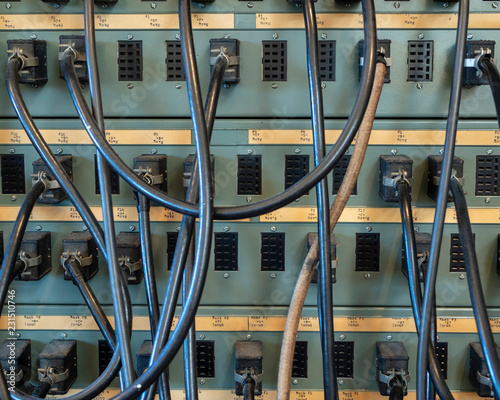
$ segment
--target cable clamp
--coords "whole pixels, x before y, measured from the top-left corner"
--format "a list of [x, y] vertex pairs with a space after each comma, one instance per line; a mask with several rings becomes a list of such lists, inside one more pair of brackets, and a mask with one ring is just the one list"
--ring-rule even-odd
[[[453, 173], [451, 178], [454, 179], [456, 179], [463, 187], [464, 183], [464, 177], [460, 178], [455, 175], [455, 173]], [[441, 177], [439, 176], [434, 176], [433, 179], [433, 184], [437, 186], [441, 185], [440, 184]]]
[[493, 385], [490, 377], [482, 375], [478, 370], [477, 373], [477, 379], [480, 384], [487, 386], [491, 389], [491, 392], [490, 396], [493, 397], [494, 397]]
[[50, 180], [48, 177], [47, 173], [42, 171], [40, 171], [36, 174], [31, 174], [32, 182], [33, 185], [39, 181], [43, 182], [43, 183], [45, 187], [45, 191], [62, 188], [61, 187], [61, 186], [57, 180]]
[[254, 370], [252, 369], [245, 369], [245, 371], [243, 374], [239, 374], [239, 373], [235, 371], [234, 376], [235, 381], [243, 386], [250, 377], [256, 384], [257, 384], [263, 381], [263, 374], [256, 374]]
[[140, 260], [134, 263], [132, 263], [130, 257], [126, 256], [123, 256], [118, 259], [120, 267], [124, 267], [128, 270], [129, 274], [130, 275], [135, 272], [140, 270], [142, 267], [142, 260]]
[[93, 259], [92, 255], [83, 258], [80, 251], [73, 252], [71, 251], [66, 251], [62, 253], [61, 258], [61, 263], [64, 269], [67, 270], [67, 268], [66, 263], [72, 258], [73, 258], [79, 262], [80, 266], [82, 266], [82, 267], [91, 265], [93, 261]]
[[383, 186], [397, 188], [397, 184], [401, 181], [406, 181], [407, 185], [411, 187], [413, 183], [413, 178], [408, 178], [407, 175], [407, 171], [404, 171], [400, 170], [396, 173], [392, 173], [393, 176], [391, 178], [384, 176], [382, 180], [382, 182]]
[[163, 183], [164, 182], [164, 178], [162, 174], [158, 175], [153, 175], [151, 169], [147, 168], [140, 167], [137, 169], [132, 170], [138, 175], [147, 183], [151, 185], [158, 185]]
[[425, 252], [417, 254], [418, 259], [417, 260], [417, 266], [419, 275], [419, 279], [422, 280], [424, 279], [423, 263], [429, 260], [429, 253], [430, 252], [426, 251]]
[[7, 50], [7, 53], [10, 54], [9, 61], [12, 59], [17, 59], [22, 62], [21, 63], [21, 70], [31, 67], [35, 67], [39, 66], [39, 58], [33, 56], [31, 57], [24, 54], [22, 49], [17, 47], [14, 48], [10, 50]]
[[[480, 60], [484, 57], [492, 54], [491, 49], [485, 49], [481, 48], [474, 53], [477, 54], [474, 58], [466, 58], [464, 62], [464, 66], [467, 68], [475, 68], [476, 70], [476, 75], [479, 79], [483, 76], [483, 72], [479, 66], [479, 64]], [[492, 58], [491, 57], [491, 61], [496, 64], [496, 60]]]
[[216, 64], [217, 59], [221, 56], [225, 57], [227, 62], [227, 67], [234, 66], [236, 66], [240, 64], [240, 56], [229, 56], [225, 53], [222, 50], [219, 55], [214, 57], [210, 57], [210, 65], [212, 66]]
[[62, 382], [68, 379], [69, 377], [69, 369], [66, 369], [66, 371], [58, 374], [56, 370], [54, 368], [50, 367], [46, 367], [44, 368], [40, 368], [36, 371], [38, 371], [38, 377], [40, 381], [48, 378], [51, 382], [52, 386], [57, 383]]
[[[14, 379], [16, 383], [21, 381], [22, 377], [23, 379], [24, 374], [22, 370], [18, 370], [20, 371], [18, 373], [14, 375]], [[8, 377], [13, 376], [9, 374], [8, 370], [4, 369], [3, 371], [5, 376]]]
[[78, 52], [74, 49], [75, 43], [67, 44], [68, 43], [64, 44], [60, 44], [59, 46], [58, 61], [62, 61], [65, 52], [70, 50], [73, 54], [74, 58], [74, 62], [86, 62], [86, 55]]
[[390, 395], [392, 388], [396, 385], [401, 385], [406, 393], [408, 383], [410, 380], [410, 373], [403, 370], [404, 369], [397, 370], [393, 369], [388, 371], [385, 374], [381, 371], [379, 371], [379, 381], [387, 385], [387, 395]]
[[[385, 54], [378, 52], [383, 55], [385, 62], [387, 67], [391, 67], [393, 64], [393, 58], [389, 57], [385, 57]], [[364, 57], [360, 57], [359, 60], [359, 66], [364, 66], [365, 59]]]
[[40, 255], [37, 257], [31, 258], [27, 255], [25, 251], [21, 251], [18, 256], [21, 261], [25, 264], [25, 268], [21, 274], [24, 275], [31, 275], [31, 271], [26, 271], [26, 269], [34, 267], [41, 265], [42, 261], [42, 256]]

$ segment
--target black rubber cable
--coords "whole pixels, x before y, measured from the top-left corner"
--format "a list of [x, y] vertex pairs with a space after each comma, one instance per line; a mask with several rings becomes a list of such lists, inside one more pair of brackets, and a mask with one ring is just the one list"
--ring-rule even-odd
[[[290, 203], [308, 192], [322, 179], [326, 176], [341, 159], [352, 142], [361, 123], [370, 97], [375, 71], [377, 55], [376, 25], [374, 4], [373, 0], [362, 0], [363, 14], [365, 49], [363, 56], [365, 61], [359, 90], [351, 113], [344, 129], [336, 143], [319, 165], [300, 181], [288, 189], [266, 200], [242, 206], [220, 207], [215, 207], [214, 218], [224, 220], [240, 219], [258, 216], [273, 211]], [[181, 200], [175, 199], [163, 192], [146, 184], [120, 158], [107, 141], [96, 134], [98, 128], [89, 120], [86, 129], [92, 141], [117, 173], [130, 185], [135, 189], [160, 205], [177, 212], [196, 217], [198, 213], [196, 206]]]
[[34, 398], [40, 398], [45, 399], [49, 392], [52, 387], [52, 384], [49, 378], [46, 377], [39, 381], [34, 390], [33, 395]]
[[[338, 400], [338, 388], [335, 370], [334, 355], [334, 331], [332, 286], [331, 251], [328, 180], [325, 178], [319, 182], [316, 188], [316, 194], [318, 214], [318, 229], [319, 251], [318, 274], [318, 302], [323, 368], [324, 400]], [[321, 79], [317, 25], [313, 0], [303, 0], [302, 5], [305, 27], [307, 50], [307, 61], [314, 146], [314, 157], [315, 165], [319, 164], [324, 157], [326, 152], [325, 133]]]
[[482, 349], [485, 356], [487, 366], [495, 395], [495, 398], [500, 399], [500, 363], [497, 352], [497, 347], [492, 332], [485, 301], [481, 281], [474, 240], [466, 201], [462, 186], [456, 178], [451, 178], [450, 187], [454, 201], [460, 240], [463, 251], [467, 278], [471, 302]]
[[[391, 389], [390, 393], [389, 400], [403, 400], [404, 398], [404, 388], [400, 385], [396, 385]], [[427, 399], [430, 400], [432, 399]]]
[[[399, 181], [397, 186], [403, 230], [404, 243], [406, 255], [408, 280], [410, 292], [410, 296], [417, 332], [420, 335], [420, 319], [422, 303], [422, 296], [420, 284], [420, 273], [417, 260], [417, 250], [411, 204], [411, 197], [408, 183], [405, 181]], [[436, 353], [430, 342], [428, 351], [430, 363], [429, 364], [429, 371], [436, 390], [439, 396], [442, 400], [455, 400], [442, 374], [441, 368], [437, 360]]]
[[[121, 294], [129, 289], [123, 276], [118, 260], [111, 191], [110, 169], [101, 154], [97, 154], [97, 161], [99, 180], [99, 184], [101, 191], [100, 199], [101, 199], [107, 258], [107, 263], [114, 309], [116, 336], [116, 340], [119, 345], [122, 365], [120, 380], [122, 388], [130, 386], [137, 376], [134, 367], [133, 355], [130, 340], [130, 333], [128, 329], [126, 317], [126, 299]], [[99, 127], [99, 133], [105, 141], [106, 139], [104, 135], [105, 130], [97, 55], [95, 33], [94, 0], [84, 0], [84, 20], [86, 53], [92, 109], [95, 121]], [[66, 79], [72, 73], [76, 74], [73, 68], [64, 74]], [[72, 53], [75, 58], [74, 52], [68, 49]]]
[[[190, 245], [192, 235], [194, 228], [195, 219], [185, 215], [182, 219], [173, 260], [171, 272], [167, 288], [164, 304], [160, 318], [159, 329], [157, 337], [153, 342], [152, 351], [149, 364], [150, 368], [167, 341], [169, 337], [179, 294], [182, 283], [182, 279]], [[218, 56], [212, 70], [209, 88], [205, 104], [205, 116], [207, 123], [207, 132], [210, 140], [212, 136], [217, 106], [224, 74], [227, 67], [227, 57]], [[199, 182], [197, 158], [195, 157], [192, 170], [191, 178], [186, 197], [187, 201], [195, 203], [198, 201], [198, 190]], [[142, 397], [142, 400], [153, 400], [156, 389], [156, 384], [153, 384]]]
[[[138, 208], [142, 259], [146, 297], [150, 322], [152, 341], [154, 339], [158, 330], [158, 326], [160, 315], [160, 310], [156, 282], [154, 266], [153, 250], [151, 234], [150, 207], [150, 201], [143, 195], [137, 193], [138, 201]], [[161, 400], [167, 400], [171, 399], [168, 368], [159, 380], [159, 394]]]
[[500, 75], [499, 71], [497, 67], [490, 57], [483, 56], [479, 60], [479, 66], [481, 70], [485, 73], [488, 78], [493, 97], [496, 110], [497, 118], [500, 127]]
[[426, 374], [428, 367], [428, 351], [432, 320], [432, 313], [440, 252], [449, 192], [449, 182], [451, 177], [458, 123], [462, 88], [463, 82], [469, 12], [469, 0], [461, 0], [459, 4], [458, 24], [454, 62], [454, 66], [449, 107], [443, 161], [433, 226], [427, 275], [425, 281], [421, 318], [421, 332], [418, 343], [417, 360], [417, 375], [416, 380], [417, 400], [425, 400], [427, 383]]
[[243, 400], [254, 400], [255, 398], [255, 381], [251, 378], [247, 378], [243, 386]]

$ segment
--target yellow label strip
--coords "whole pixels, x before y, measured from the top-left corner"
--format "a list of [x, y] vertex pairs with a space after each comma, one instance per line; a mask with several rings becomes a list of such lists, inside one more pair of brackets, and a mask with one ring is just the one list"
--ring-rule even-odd
[[[284, 332], [286, 316], [196, 316], [196, 322], [197, 330], [208, 332]], [[342, 317], [338, 316], [333, 319], [338, 332], [375, 332], [412, 333], [416, 332], [413, 318], [409, 317]], [[16, 315], [15, 320], [15, 330], [59, 330], [78, 331], [82, 330], [97, 331], [98, 327], [91, 316], [72, 315], [68, 316], [32, 315]], [[475, 321], [473, 317], [438, 317], [437, 322], [438, 331], [442, 333], [477, 333]], [[302, 316], [299, 326], [299, 332], [319, 332], [319, 321], [317, 317], [306, 317]], [[149, 330], [149, 319], [145, 316], [135, 316], [133, 323], [134, 331], [144, 331]], [[494, 333], [500, 333], [500, 318], [490, 318], [490, 324]], [[0, 329], [4, 330], [8, 329], [8, 321], [5, 314], [0, 320]], [[177, 325], [178, 315], [173, 320], [172, 330]], [[109, 316], [110, 323], [114, 326], [114, 318]]]
[[[443, 145], [445, 138], [445, 131], [439, 130], [373, 130], [369, 141], [369, 145]], [[249, 144], [313, 144], [312, 130], [248, 130], [248, 140]], [[460, 146], [492, 146], [500, 144], [500, 131], [492, 130], [462, 130], [457, 132], [457, 140], [456, 144]], [[341, 130], [326, 130], [325, 137], [327, 144], [334, 144], [337, 140], [341, 133]]]
[[[377, 29], [457, 29], [458, 14], [442, 13], [440, 14], [377, 14]], [[291, 14], [279, 13], [258, 13], [256, 16], [256, 29], [304, 29], [303, 15], [295, 13]], [[317, 24], [320, 29], [362, 29], [363, 25], [362, 14], [354, 13], [321, 13], [317, 15]], [[481, 14], [478, 13], [470, 15], [469, 24], [469, 29], [500, 29], [500, 19], [498, 15], [494, 13], [488, 14]]]
[[[83, 14], [50, 14], [40, 13], [38, 14], [6, 14], [0, 15], [0, 30], [28, 30], [32, 31], [41, 30], [83, 30]], [[168, 29], [179, 30], [178, 14], [100, 14], [95, 17], [96, 30], [164, 30]], [[234, 29], [234, 14], [230, 13], [218, 14], [205, 13], [201, 14], [192, 14], [193, 29]]]
[[[106, 137], [109, 143], [121, 145], [191, 145], [191, 130], [107, 130]], [[47, 129], [41, 131], [42, 135], [48, 144], [93, 144], [85, 130], [53, 130]], [[0, 144], [31, 144], [29, 139], [24, 130], [16, 130], [0, 129]]]

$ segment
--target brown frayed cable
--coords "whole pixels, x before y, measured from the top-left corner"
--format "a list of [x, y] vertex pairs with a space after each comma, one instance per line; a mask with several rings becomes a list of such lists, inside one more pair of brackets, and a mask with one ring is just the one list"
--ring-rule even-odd
[[[316, 238], [309, 250], [300, 272], [291, 301], [285, 327], [280, 356], [277, 390], [277, 400], [289, 400], [292, 375], [294, 353], [296, 341], [296, 337], [305, 300], [319, 257], [319, 251], [318, 238]], [[364, 159], [385, 77], [386, 67], [385, 63], [379, 62], [377, 65], [374, 83], [368, 106], [357, 136], [352, 156], [340, 189], [330, 209], [330, 223], [332, 232], [347, 203], [356, 183]]]

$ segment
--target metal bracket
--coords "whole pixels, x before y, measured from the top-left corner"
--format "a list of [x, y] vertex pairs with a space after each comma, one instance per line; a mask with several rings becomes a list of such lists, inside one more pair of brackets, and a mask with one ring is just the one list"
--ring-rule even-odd
[[[393, 58], [384, 56], [384, 57], [386, 64], [387, 67], [391, 67], [393, 64]], [[365, 57], [360, 57], [359, 60], [359, 66], [364, 66], [365, 59], [363, 58]]]
[[163, 175], [153, 175], [151, 169], [147, 168], [140, 167], [137, 169], [132, 170], [143, 179], [147, 183], [151, 185], [156, 185], [164, 183], [164, 179]]
[[21, 70], [25, 69], [26, 68], [39, 66], [39, 58], [37, 57], [29, 57], [24, 54], [21, 48], [15, 47], [15, 48], [11, 50], [7, 50], [7, 53], [12, 55], [9, 56], [9, 61], [14, 58], [16, 58], [21, 61]]
[[403, 369], [397, 370], [394, 369], [386, 372], [389, 372], [385, 374], [379, 371], [379, 381], [387, 385], [387, 395], [390, 395], [392, 388], [398, 381], [402, 384], [405, 391], [410, 380], [410, 376], [409, 372], [405, 372]]
[[42, 256], [40, 255], [37, 257], [30, 258], [26, 253], [25, 251], [21, 251], [18, 256], [21, 261], [25, 264], [25, 268], [22, 273], [22, 274], [31, 275], [31, 272], [27, 271], [26, 270], [26, 269], [38, 266], [42, 263]]
[[142, 260], [140, 260], [134, 263], [131, 263], [130, 257], [123, 256], [119, 258], [119, 265], [128, 269], [130, 275], [134, 272], [139, 271], [142, 267]]
[[46, 172], [40, 171], [36, 174], [31, 174], [32, 182], [33, 186], [36, 182], [40, 181], [44, 183], [45, 187], [45, 191], [61, 188], [61, 187], [58, 181], [54, 179], [55, 180], [49, 180]]
[[82, 267], [91, 265], [93, 260], [93, 259], [92, 255], [83, 258], [80, 251], [75, 252], [67, 251], [66, 251], [62, 253], [61, 258], [61, 263], [64, 269], [67, 270], [66, 263], [70, 258], [75, 258], [79, 263]]
[[240, 374], [235, 371], [234, 376], [234, 378], [236, 382], [241, 384], [243, 386], [248, 378], [252, 378], [256, 385], [257, 384], [263, 381], [263, 374], [256, 374], [254, 370], [252, 369], [246, 369], [244, 374]]
[[[16, 383], [21, 381], [22, 377], [23, 379], [24, 374], [22, 370], [18, 370], [20, 371], [18, 373], [14, 375], [14, 379]], [[7, 370], [3, 370], [4, 374], [7, 378], [8, 375], [8, 371]]]
[[487, 386], [491, 389], [491, 392], [490, 396], [493, 397], [494, 397], [493, 385], [490, 377], [482, 375], [478, 370], [477, 373], [477, 379], [480, 384]]
[[[456, 171], [453, 170], [452, 173], [451, 179], [455, 179], [459, 181], [459, 182], [463, 187], [464, 183], [464, 178], [458, 178], [456, 175]], [[434, 176], [433, 179], [433, 184], [439, 186], [441, 178], [440, 176]]]
[[382, 180], [382, 186], [397, 188], [397, 185], [399, 181], [406, 181], [410, 187], [413, 183], [413, 178], [409, 178], [407, 177], [407, 173], [408, 172], [399, 170], [397, 173], [393, 173], [393, 177], [391, 178], [384, 176]]
[[[491, 49], [486, 49], [480, 48], [479, 50], [474, 53], [477, 54], [474, 58], [466, 58], [464, 62], [464, 66], [467, 68], [474, 68], [478, 71], [476, 71], [476, 76], [480, 79], [483, 75], [483, 71], [482, 71], [479, 66], [479, 62], [483, 57], [487, 55], [491, 55]], [[496, 64], [496, 60], [495, 59], [491, 59], [492, 62]]]
[[222, 56], [226, 58], [227, 62], [227, 67], [239, 65], [240, 63], [240, 56], [229, 56], [225, 53], [221, 51], [220, 55], [216, 57], [210, 57], [210, 65], [215, 65], [216, 62], [218, 57]]
[[78, 52], [74, 49], [74, 43], [72, 44], [60, 44], [59, 47], [58, 60], [61, 61], [63, 57], [65, 51], [68, 50], [72, 51], [73, 55], [74, 55], [74, 62], [85, 62], [86, 58], [85, 54], [82, 54]]
[[41, 382], [42, 379], [49, 378], [53, 385], [57, 383], [62, 382], [68, 379], [69, 377], [69, 369], [66, 369], [66, 371], [58, 374], [56, 370], [54, 368], [50, 367], [45, 367], [47, 368], [40, 368], [36, 371], [38, 371], [38, 377]]

